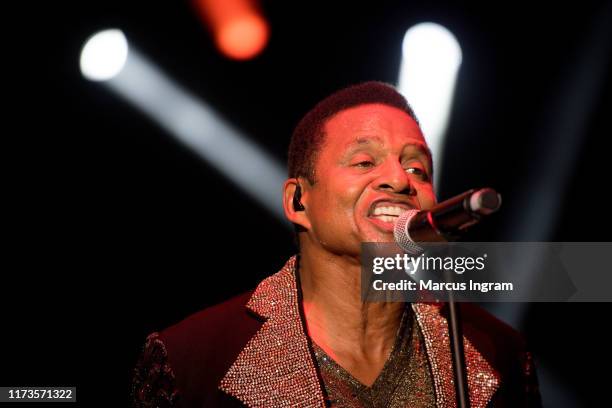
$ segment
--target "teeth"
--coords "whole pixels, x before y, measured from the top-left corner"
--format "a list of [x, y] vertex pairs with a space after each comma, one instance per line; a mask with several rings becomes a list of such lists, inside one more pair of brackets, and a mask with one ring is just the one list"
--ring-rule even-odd
[[394, 223], [397, 221], [398, 217], [396, 216], [383, 215], [379, 215], [374, 217], [374, 218], [381, 220], [384, 222]]
[[375, 208], [373, 212], [373, 215], [390, 215], [396, 217], [400, 215], [404, 212], [407, 211], [405, 208], [394, 206], [381, 206], [376, 208]]

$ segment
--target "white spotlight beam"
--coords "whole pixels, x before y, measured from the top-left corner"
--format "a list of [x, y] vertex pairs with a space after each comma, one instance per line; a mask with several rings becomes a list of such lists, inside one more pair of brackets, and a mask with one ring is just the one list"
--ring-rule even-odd
[[88, 39], [81, 53], [80, 62], [81, 71], [86, 78], [93, 81], [105, 81], [117, 75], [122, 69], [126, 62], [128, 54], [128, 43], [122, 31], [117, 29], [108, 29], [95, 34]]
[[457, 75], [462, 59], [462, 53], [458, 42], [451, 32], [444, 27], [434, 23], [421, 23], [410, 28], [404, 36], [398, 88], [403, 95], [407, 98], [420, 122], [423, 132], [434, 157], [436, 184], [440, 176], [440, 169], [442, 158], [442, 149], [453, 97]]
[[281, 197], [282, 186], [286, 178], [284, 167], [274, 158], [243, 136], [202, 101], [174, 82], [138, 51], [131, 47], [123, 68], [114, 76], [106, 80], [104, 84], [142, 111], [151, 119], [208, 162], [213, 165], [254, 199], [284, 222], [285, 220]]

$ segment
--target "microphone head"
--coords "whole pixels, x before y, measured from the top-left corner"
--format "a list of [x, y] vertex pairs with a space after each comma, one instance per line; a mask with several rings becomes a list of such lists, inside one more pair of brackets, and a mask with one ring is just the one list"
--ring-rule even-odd
[[494, 190], [490, 188], [484, 188], [475, 192], [470, 196], [468, 204], [470, 210], [474, 213], [482, 215], [489, 215], [495, 212], [500, 208], [501, 204], [501, 195]]
[[410, 223], [413, 217], [420, 211], [413, 209], [404, 212], [399, 216], [394, 228], [394, 237], [397, 244], [409, 255], [417, 255], [423, 252], [423, 249], [410, 238], [409, 229]]

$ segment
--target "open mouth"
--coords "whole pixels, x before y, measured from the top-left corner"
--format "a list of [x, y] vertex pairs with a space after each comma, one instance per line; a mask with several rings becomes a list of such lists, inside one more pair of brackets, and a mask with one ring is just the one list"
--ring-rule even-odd
[[413, 207], [403, 203], [395, 203], [387, 201], [380, 201], [375, 203], [370, 209], [368, 217], [370, 219], [377, 225], [386, 230], [392, 230], [400, 215], [406, 211], [412, 209]]

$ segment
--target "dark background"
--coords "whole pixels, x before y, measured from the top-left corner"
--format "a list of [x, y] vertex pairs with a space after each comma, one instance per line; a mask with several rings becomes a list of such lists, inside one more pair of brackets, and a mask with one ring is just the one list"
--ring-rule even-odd
[[[79, 72], [78, 59], [83, 42], [94, 32], [111, 27], [122, 28], [129, 40], [171, 77], [212, 106], [228, 120], [284, 163], [291, 128], [315, 102], [338, 88], [364, 80], [397, 81], [403, 32], [418, 22], [433, 21], [449, 27], [461, 43], [463, 55], [438, 192], [440, 200], [475, 186], [492, 186], [504, 196], [504, 210], [469, 235], [472, 240], [608, 241], [611, 224], [608, 209], [612, 94], [609, 52], [612, 35], [605, 24], [602, 30], [596, 21], [610, 15], [610, 2], [592, 1], [547, 4], [538, 2], [399, 2], [264, 1], [262, 6], [273, 32], [267, 48], [258, 58], [247, 62], [234, 62], [218, 55], [207, 31], [189, 1], [146, 2], [109, 0], [76, 2], [29, 2], [3, 12], [4, 51], [2, 159], [3, 169], [3, 271], [1, 305], [0, 385], [76, 385], [80, 406], [125, 406], [130, 374], [146, 335], [176, 322], [194, 312], [256, 285], [262, 278], [278, 270], [294, 251], [291, 230], [246, 196], [219, 173], [136, 110], [99, 84], [86, 81]], [[530, 304], [515, 324], [526, 336], [537, 356], [545, 401], [550, 406], [600, 406], [608, 397], [609, 344], [604, 333], [609, 321], [610, 304]], [[558, 210], [548, 230], [523, 234], [519, 230], [523, 214], [543, 209], [542, 202]], [[554, 195], [533, 182], [541, 177], [564, 177], [566, 189]], [[571, 146], [573, 161], [556, 160], [558, 147]], [[543, 163], [553, 163], [560, 171], [542, 171]], [[564, 133], [567, 124], [579, 124], [578, 131]]]

